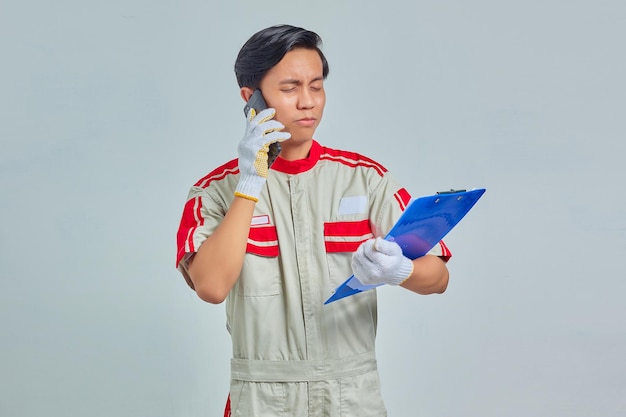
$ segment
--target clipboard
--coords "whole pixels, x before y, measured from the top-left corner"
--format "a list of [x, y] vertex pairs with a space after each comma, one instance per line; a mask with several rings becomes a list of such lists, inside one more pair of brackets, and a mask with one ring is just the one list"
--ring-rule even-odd
[[[438, 193], [434, 195], [421, 197], [412, 201], [384, 239], [397, 242], [402, 249], [404, 255], [410, 259], [414, 259], [423, 256], [437, 244], [444, 236], [450, 232], [471, 209], [484, 193], [486, 188], [467, 191], [461, 190], [452, 190]], [[364, 285], [353, 274], [333, 292], [332, 296], [323, 303], [328, 304], [337, 300], [375, 288], [384, 284], [370, 285]]]

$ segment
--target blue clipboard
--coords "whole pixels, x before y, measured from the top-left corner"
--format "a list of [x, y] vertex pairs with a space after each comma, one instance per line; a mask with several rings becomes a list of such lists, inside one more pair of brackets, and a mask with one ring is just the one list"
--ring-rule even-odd
[[[384, 239], [399, 243], [404, 255], [410, 259], [414, 259], [423, 256], [437, 244], [445, 235], [449, 233], [470, 210], [484, 193], [487, 189], [477, 189], [469, 191], [454, 191], [438, 193], [434, 195], [417, 198], [411, 202], [402, 215]], [[324, 304], [328, 304], [335, 301], [382, 285], [366, 285], [361, 283], [353, 274], [335, 290], [333, 294]]]

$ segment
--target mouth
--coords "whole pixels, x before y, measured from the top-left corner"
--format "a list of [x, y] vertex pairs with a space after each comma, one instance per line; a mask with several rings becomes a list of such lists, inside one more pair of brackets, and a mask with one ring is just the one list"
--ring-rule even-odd
[[303, 119], [296, 120], [295, 123], [296, 124], [303, 127], [310, 127], [316, 124], [316, 119], [314, 118], [301, 118]]

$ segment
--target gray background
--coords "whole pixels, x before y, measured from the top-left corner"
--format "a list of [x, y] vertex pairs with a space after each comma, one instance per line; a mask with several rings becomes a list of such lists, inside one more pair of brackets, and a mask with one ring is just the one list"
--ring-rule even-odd
[[622, 1], [390, 1], [242, 2], [117, 0], [102, 2], [69, 0], [53, 2], [25, 1], [0, 4], [0, 211], [0, 416], [221, 416], [227, 392], [230, 351], [223, 307], [201, 302], [174, 269], [176, 229], [189, 186], [208, 171], [236, 155], [236, 146], [243, 131], [242, 104], [231, 67], [240, 47], [253, 32], [276, 23], [290, 23], [318, 31], [331, 66], [325, 119], [315, 138], [326, 145], [361, 152], [382, 162], [416, 196], [454, 187], [487, 187], [486, 195], [446, 240], [453, 252], [450, 287], [445, 295], [424, 297], [391, 287], [381, 288], [378, 354], [384, 392], [390, 416], [613, 416], [626, 414], [626, 341], [623, 261], [626, 237], [624, 182], [626, 63], [624, 52], [626, 7]]

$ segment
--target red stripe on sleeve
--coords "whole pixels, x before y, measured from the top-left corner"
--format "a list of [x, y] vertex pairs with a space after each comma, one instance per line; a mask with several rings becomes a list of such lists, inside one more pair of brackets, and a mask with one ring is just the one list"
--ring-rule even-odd
[[224, 413], [224, 417], [231, 417], [231, 410], [230, 399], [230, 395], [229, 393], [225, 407]]
[[234, 159], [210, 172], [210, 173], [203, 177], [193, 185], [204, 188], [208, 187], [212, 181], [220, 180], [224, 178], [230, 174], [235, 174], [239, 173], [238, 164], [238, 160]]
[[327, 160], [340, 163], [346, 166], [353, 168], [360, 167], [371, 168], [377, 171], [380, 176], [384, 176], [386, 169], [378, 164], [360, 160], [355, 161], [353, 160], [347, 160], [343, 158], [327, 155], [322, 155], [321, 160]]
[[180, 225], [177, 234], [177, 252], [176, 267], [180, 262], [186, 253], [191, 252], [195, 252], [193, 241], [193, 236], [196, 229], [204, 224], [204, 220], [201, 214], [201, 197], [196, 197], [186, 202], [184, 207]]
[[377, 162], [372, 159], [358, 153], [324, 147], [323, 148], [323, 152], [321, 158], [338, 162], [351, 167], [361, 166], [362, 167], [374, 168], [381, 176], [385, 174], [387, 170], [383, 165]]
[[398, 202], [402, 211], [404, 211], [410, 202], [411, 196], [405, 188], [402, 188], [395, 193], [394, 196]]
[[439, 244], [441, 248], [442, 252], [441, 258], [445, 261], [447, 262], [452, 256], [452, 254], [448, 247], [447, 246], [443, 241], [440, 241]]

